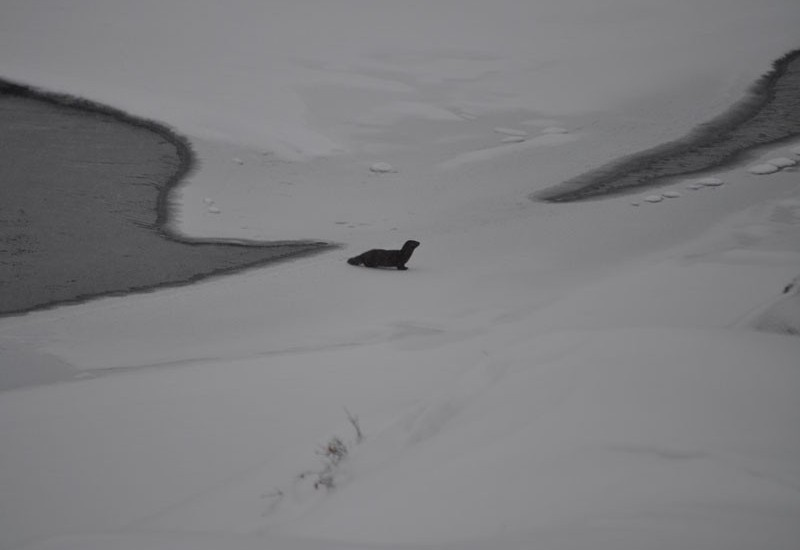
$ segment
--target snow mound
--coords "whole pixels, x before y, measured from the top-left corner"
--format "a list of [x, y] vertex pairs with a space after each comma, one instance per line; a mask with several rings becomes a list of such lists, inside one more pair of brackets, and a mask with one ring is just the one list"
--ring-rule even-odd
[[207, 210], [209, 213], [218, 214], [222, 211], [217, 207], [215, 206], [209, 206]]
[[711, 187], [720, 186], [724, 183], [720, 178], [712, 177], [699, 178], [701, 179], [694, 180], [693, 184], [701, 186], [707, 186]]
[[207, 197], [203, 199], [203, 202], [208, 205], [213, 205], [215, 202], [215, 200]]
[[380, 174], [387, 173], [396, 173], [397, 171], [393, 166], [385, 162], [377, 162], [372, 164], [369, 168], [371, 172]]
[[662, 194], [663, 197], [668, 198], [677, 198], [681, 197], [681, 193], [674, 191], [667, 191]]
[[521, 143], [527, 140], [525, 139], [527, 138], [520, 136], [508, 136], [510, 137], [506, 137], [501, 140], [502, 143]]
[[769, 163], [763, 163], [751, 166], [746, 170], [750, 173], [756, 175], [766, 175], [774, 173], [779, 171], [781, 169], [779, 167], [773, 164]]
[[797, 161], [787, 157], [777, 157], [767, 161], [767, 164], [770, 164], [782, 169], [783, 168], [791, 167], [796, 165]]
[[661, 195], [649, 195], [642, 199], [646, 202], [653, 203], [658, 203], [662, 201], [664, 197]]

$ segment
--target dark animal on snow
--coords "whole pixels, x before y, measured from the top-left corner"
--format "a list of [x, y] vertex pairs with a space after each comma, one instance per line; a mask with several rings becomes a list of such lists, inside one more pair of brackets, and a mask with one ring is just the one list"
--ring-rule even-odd
[[400, 250], [395, 250], [373, 249], [347, 260], [350, 265], [362, 265], [373, 268], [382, 267], [394, 267], [400, 270], [407, 270], [406, 264], [410, 258], [415, 248], [421, 244], [417, 241], [407, 240]]

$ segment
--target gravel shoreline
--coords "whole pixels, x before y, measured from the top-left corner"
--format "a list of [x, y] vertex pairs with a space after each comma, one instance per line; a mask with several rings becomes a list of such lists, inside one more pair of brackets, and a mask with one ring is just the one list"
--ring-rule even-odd
[[157, 123], [133, 117], [115, 109], [68, 96], [50, 94], [5, 81], [0, 81], [0, 190], [0, 317], [106, 296], [126, 294], [191, 283], [207, 277], [234, 272], [331, 248], [323, 242], [223, 242], [184, 238], [169, 231], [170, 191], [188, 175], [196, 162], [188, 140]]
[[676, 178], [734, 164], [745, 159], [748, 152], [758, 148], [791, 140], [800, 135], [800, 50], [794, 50], [774, 62], [772, 69], [755, 83], [748, 96], [719, 117], [701, 125], [686, 137], [612, 162], [548, 189], [532, 194], [530, 199], [550, 202], [572, 202], [639, 190], [643, 187], [669, 184]]

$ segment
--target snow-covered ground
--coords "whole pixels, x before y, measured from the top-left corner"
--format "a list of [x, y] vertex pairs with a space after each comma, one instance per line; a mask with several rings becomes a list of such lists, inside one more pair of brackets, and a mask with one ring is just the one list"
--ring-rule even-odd
[[[177, 228], [194, 236], [270, 239], [314, 238], [347, 245], [333, 252], [198, 284], [0, 320], [0, 379], [28, 386], [0, 393], [0, 548], [79, 549], [583, 548], [623, 550], [647, 548], [796, 549], [800, 541], [800, 352], [797, 277], [800, 273], [800, 173], [782, 160], [769, 175], [756, 167], [777, 158], [800, 159], [797, 142], [760, 152], [746, 165], [685, 179], [668, 187], [582, 204], [552, 205], [528, 201], [527, 195], [629, 153], [678, 137], [735, 102], [776, 57], [797, 46], [800, 7], [795, 0], [544, 0], [540, 1], [190, 0], [6, 0], [0, 8], [0, 70], [4, 77], [96, 99], [168, 123], [192, 137], [202, 164], [181, 192]], [[409, 237], [422, 241], [405, 272], [354, 269], [343, 260], [371, 247], [398, 247]], [[325, 472], [324, 446], [337, 435], [349, 446], [348, 456]], [[357, 417], [366, 439], [359, 444], [344, 407]], [[313, 488], [328, 473], [335, 488]]]

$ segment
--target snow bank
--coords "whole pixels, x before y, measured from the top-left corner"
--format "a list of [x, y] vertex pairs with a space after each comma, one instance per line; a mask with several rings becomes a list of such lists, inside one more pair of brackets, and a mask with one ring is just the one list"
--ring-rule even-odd
[[779, 167], [773, 164], [769, 163], [762, 163], [760, 164], [753, 165], [748, 168], [748, 172], [752, 174], [759, 175], [766, 175], [774, 173], [779, 171], [781, 169]]
[[[397, 542], [408, 545], [445, 543], [455, 538], [467, 541], [492, 536], [496, 544], [517, 540], [553, 540], [559, 548], [593, 539], [593, 548], [636, 549], [645, 541], [667, 540], [689, 546], [746, 548], [759, 543], [760, 533], [770, 532], [770, 547], [789, 549], [798, 539], [800, 528], [791, 518], [800, 512], [795, 489], [800, 478], [800, 440], [790, 435], [800, 418], [795, 403], [800, 374], [797, 364], [800, 340], [734, 331], [629, 330], [613, 331], [570, 331], [553, 333], [508, 346], [481, 365], [466, 370], [451, 389], [415, 408], [404, 421], [377, 436], [361, 450], [352, 474], [359, 481], [341, 489], [299, 527], [287, 531], [364, 542]], [[645, 535], [657, 524], [657, 538]]]
[[[535, 204], [499, 221], [420, 229], [421, 244], [407, 272], [356, 270], [345, 264], [346, 250], [164, 293], [106, 300], [1, 322], [2, 336], [68, 364], [72, 383], [22, 389], [0, 394], [0, 487], [15, 506], [0, 518], [1, 547], [13, 548], [28, 540], [43, 548], [117, 541], [122, 545], [160, 548], [262, 542], [315, 538], [363, 543], [365, 547], [439, 545], [509, 548], [544, 539], [556, 547], [636, 548], [653, 539], [727, 549], [770, 533], [771, 548], [790, 548], [796, 532], [798, 471], [796, 336], [754, 333], [746, 321], [776, 299], [800, 269], [796, 248], [797, 209], [795, 173], [782, 171], [765, 191], [740, 168], [718, 175], [727, 184], [717, 192], [698, 193], [651, 208], [631, 209], [623, 198], [559, 208]], [[352, 451], [335, 491], [328, 493], [295, 483], [299, 473], [320, 466], [315, 450], [332, 436], [350, 433], [343, 405], [360, 416], [368, 439]], [[226, 195], [226, 214], [242, 205]], [[408, 184], [401, 172], [391, 188]], [[268, 496], [278, 490], [284, 495], [276, 504]]]

